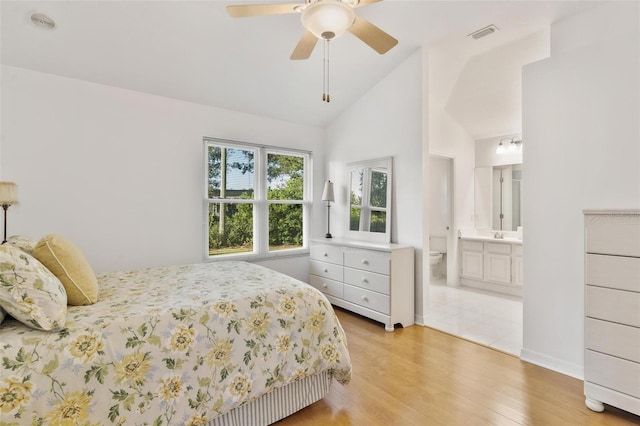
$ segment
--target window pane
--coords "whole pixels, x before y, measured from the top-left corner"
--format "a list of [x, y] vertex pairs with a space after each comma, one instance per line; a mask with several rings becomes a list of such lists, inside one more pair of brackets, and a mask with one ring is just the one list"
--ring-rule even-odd
[[386, 232], [386, 212], [376, 211], [371, 211], [370, 216], [371, 214], [370, 225], [370, 232], [378, 232], [382, 233]]
[[350, 197], [351, 205], [362, 205], [363, 181], [364, 175], [362, 169], [357, 171], [351, 171], [350, 183], [351, 181]]
[[350, 228], [348, 228], [352, 231], [357, 231], [360, 229], [360, 225], [361, 209], [355, 208], [351, 208], [350, 211]]
[[209, 146], [208, 153], [208, 198], [215, 198], [232, 199], [236, 198], [249, 199], [254, 199], [254, 152], [251, 150], [246, 150], [227, 148], [216, 146]]
[[370, 205], [374, 207], [379, 207], [386, 208], [387, 182], [387, 173], [385, 172], [372, 170], [371, 175], [371, 182]]
[[267, 154], [267, 198], [270, 200], [303, 200], [304, 158], [299, 156], [276, 154]]
[[303, 209], [301, 204], [269, 204], [269, 250], [272, 251], [303, 247]]
[[253, 252], [253, 204], [219, 203], [210, 203], [209, 208], [209, 255], [213, 256], [225, 254]]

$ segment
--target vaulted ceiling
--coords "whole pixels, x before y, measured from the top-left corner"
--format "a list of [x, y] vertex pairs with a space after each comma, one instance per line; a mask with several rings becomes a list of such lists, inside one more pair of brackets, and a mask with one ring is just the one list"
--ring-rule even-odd
[[[331, 42], [330, 59], [331, 103], [322, 103], [322, 47], [319, 42], [309, 60], [291, 61], [289, 57], [304, 30], [297, 14], [231, 19], [224, 8], [229, 4], [271, 3], [262, 0], [214, 1], [45, 1], [39, 2], [2, 0], [1, 5], [1, 58], [2, 64], [219, 107], [309, 125], [322, 127], [331, 123], [345, 109], [419, 48], [437, 46], [442, 43], [469, 59], [539, 30], [556, 21], [598, 3], [579, 1], [413, 1], [387, 0], [358, 8], [356, 13], [399, 39], [399, 44], [385, 55], [380, 55], [349, 33]], [[29, 17], [35, 12], [45, 13], [56, 21], [56, 29], [48, 31], [33, 25]], [[490, 24], [498, 26], [500, 31], [483, 39], [474, 40], [466, 35]], [[482, 105], [487, 114], [487, 99], [475, 99], [475, 94], [467, 94], [465, 107], [473, 111], [474, 105]]]

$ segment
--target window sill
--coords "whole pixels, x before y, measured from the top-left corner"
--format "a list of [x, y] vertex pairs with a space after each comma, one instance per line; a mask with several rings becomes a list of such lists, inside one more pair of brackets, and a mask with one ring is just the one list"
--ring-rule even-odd
[[304, 247], [302, 248], [278, 251], [265, 254], [244, 253], [238, 254], [231, 254], [215, 256], [206, 256], [204, 260], [206, 262], [229, 261], [243, 261], [252, 262], [272, 260], [297, 257], [308, 256], [309, 254], [309, 247]]

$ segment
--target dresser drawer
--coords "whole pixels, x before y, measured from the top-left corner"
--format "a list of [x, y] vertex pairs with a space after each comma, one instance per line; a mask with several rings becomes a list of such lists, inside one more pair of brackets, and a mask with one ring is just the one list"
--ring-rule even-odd
[[640, 362], [640, 328], [633, 327], [595, 319], [587, 318], [586, 323], [585, 343], [587, 348], [599, 352], [636, 362]]
[[390, 254], [382, 252], [358, 250], [356, 249], [352, 250], [348, 249], [344, 253], [344, 266], [388, 275], [390, 274]]
[[335, 264], [311, 260], [310, 263], [310, 273], [321, 277], [330, 279], [338, 281], [343, 281], [343, 267]]
[[390, 311], [390, 300], [389, 296], [345, 284], [344, 287], [344, 299], [352, 303], [377, 311], [386, 315], [389, 315]]
[[344, 267], [344, 282], [348, 284], [388, 295], [390, 294], [390, 277], [387, 275], [378, 274], [366, 271]]
[[592, 285], [619, 289], [640, 292], [640, 258], [615, 256], [592, 254], [587, 254], [586, 263], [586, 283]]
[[469, 251], [473, 251], [482, 252], [483, 250], [483, 243], [481, 242], [476, 241], [462, 240], [462, 250]]
[[484, 244], [485, 250], [485, 252], [495, 254], [501, 254], [510, 255], [511, 253], [511, 244], [491, 243], [486, 243]]
[[640, 257], [640, 215], [604, 215], [587, 215], [585, 219], [586, 221], [586, 251], [589, 253], [596, 253]]
[[325, 294], [339, 298], [343, 298], [343, 283], [339, 282], [313, 275], [311, 275], [310, 280], [311, 285]]
[[334, 246], [326, 244], [318, 244], [312, 243], [310, 249], [310, 258], [313, 260], [317, 260], [330, 263], [342, 265], [343, 261], [343, 248], [339, 246]]
[[585, 359], [585, 380], [635, 397], [640, 399], [640, 364], [588, 350], [587, 349]]
[[586, 316], [593, 318], [600, 319], [633, 326], [640, 327], [640, 293], [598, 287], [587, 285], [586, 292]]

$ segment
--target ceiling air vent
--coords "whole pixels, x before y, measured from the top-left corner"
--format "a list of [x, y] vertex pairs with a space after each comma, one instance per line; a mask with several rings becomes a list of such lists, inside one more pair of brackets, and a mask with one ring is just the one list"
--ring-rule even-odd
[[491, 34], [499, 30], [499, 28], [492, 24], [490, 25], [473, 32], [467, 35], [475, 39], [479, 39], [483, 37]]

